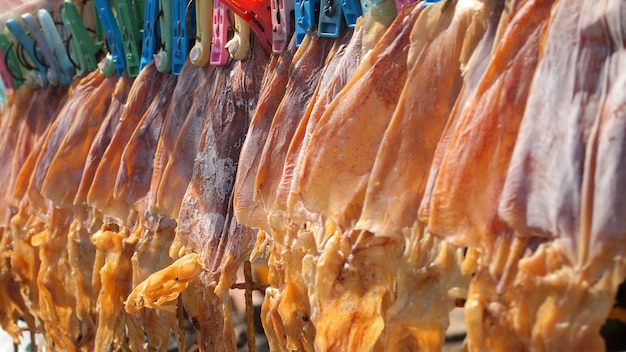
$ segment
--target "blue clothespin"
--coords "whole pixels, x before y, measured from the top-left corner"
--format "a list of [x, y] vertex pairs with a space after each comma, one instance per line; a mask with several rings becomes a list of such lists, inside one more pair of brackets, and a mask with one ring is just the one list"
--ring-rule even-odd
[[37, 55], [41, 55], [38, 50], [34, 47], [34, 43], [26, 33], [23, 28], [21, 24], [14, 19], [10, 19], [6, 21], [6, 25], [9, 30], [16, 38], [24, 48], [29, 56], [31, 60], [38, 72], [38, 76], [35, 83], [45, 88], [49, 87], [48, 86], [47, 68], [39, 61]]
[[41, 31], [41, 27], [35, 18], [30, 13], [22, 14], [22, 19], [26, 27], [34, 38], [36, 43], [42, 54], [47, 65], [47, 75], [49, 83], [53, 85], [57, 85], [60, 82], [59, 65], [53, 54], [51, 49], [44, 35]]
[[68, 56], [60, 36], [57, 30], [53, 19], [49, 12], [43, 9], [38, 11], [38, 17], [45, 37], [54, 57], [58, 64], [59, 74], [59, 82], [63, 85], [70, 85], [74, 74], [74, 68]]
[[77, 73], [81, 75], [86, 72], [94, 71], [98, 68], [98, 64], [96, 56], [101, 49], [101, 46], [95, 44], [90, 37], [75, 4], [69, 0], [66, 0], [64, 6], [62, 13], [63, 22], [70, 36], [70, 43], [72, 48], [72, 52], [71, 56], [78, 66]]
[[440, 1], [441, 0], [424, 0], [423, 2], [424, 6], [426, 6], [434, 4]]
[[118, 77], [121, 77], [126, 67], [126, 61], [124, 55], [124, 48], [120, 30], [116, 22], [108, 0], [95, 0], [95, 4], [101, 21], [110, 52], [105, 59], [100, 62], [98, 66], [104, 75], [110, 75], [113, 68], [117, 73]]
[[299, 47], [303, 40], [308, 30], [317, 23], [318, 16], [319, 10], [320, 0], [295, 0], [294, 5], [295, 16], [296, 38], [296, 46]]
[[384, 0], [360, 0], [362, 12], [362, 14], [366, 14], [373, 5], [379, 3], [383, 1]]
[[142, 51], [140, 65], [141, 70], [152, 60], [157, 51], [157, 44], [159, 40], [159, 37], [157, 33], [157, 20], [159, 9], [159, 0], [147, 0], [145, 7], [144, 20], [144, 25], [142, 45]]
[[294, 9], [294, 3], [289, 0], [271, 0], [270, 5], [271, 3], [272, 35], [272, 49], [274, 53], [280, 53], [287, 47], [289, 38], [292, 31], [292, 24], [291, 13]]
[[343, 30], [344, 25], [342, 13], [342, 7], [339, 2], [339, 0], [322, 0], [321, 4], [318, 28], [318, 35], [321, 37], [338, 38]]
[[122, 40], [123, 40], [123, 47], [127, 69], [129, 77], [135, 77], [139, 74], [141, 57], [140, 48], [141, 38], [138, 23], [133, 12], [133, 8], [129, 0], [113, 0], [116, 11], [116, 17]]
[[362, 15], [362, 11], [361, 6], [358, 0], [342, 0], [343, 13], [348, 27], [351, 28], [355, 28], [357, 19], [359, 17]]
[[173, 0], [172, 25], [173, 44], [172, 63], [172, 73], [177, 76], [181, 71], [190, 50], [192, 41], [195, 34], [195, 5], [190, 6], [187, 10], [187, 1], [183, 0]]

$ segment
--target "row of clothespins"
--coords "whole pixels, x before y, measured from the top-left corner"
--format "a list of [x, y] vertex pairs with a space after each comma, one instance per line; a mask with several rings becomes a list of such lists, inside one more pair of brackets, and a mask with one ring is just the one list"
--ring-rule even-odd
[[[354, 27], [358, 18], [380, 0], [143, 0], [93, 0], [94, 28], [86, 26], [76, 4], [69, 0], [65, 0], [56, 10], [40, 9], [35, 16], [27, 12], [19, 18], [8, 19], [0, 29], [0, 60], [1, 92], [18, 87], [25, 82], [42, 87], [60, 84], [69, 86], [74, 75], [99, 69], [105, 75], [123, 75], [125, 70], [130, 77], [135, 77], [153, 58], [159, 72], [178, 75], [188, 57], [195, 66], [225, 65], [230, 58], [243, 59], [248, 54], [250, 29], [254, 31], [267, 51], [280, 52], [285, 48], [294, 29], [298, 46], [308, 30], [315, 26], [321, 37], [338, 37], [345, 26]], [[226, 35], [231, 24], [229, 10], [233, 15], [234, 37], [229, 40]], [[395, 0], [398, 9], [416, 0]], [[106, 45], [109, 54], [98, 62], [97, 57]], [[440, 0], [427, 0], [426, 5]]]

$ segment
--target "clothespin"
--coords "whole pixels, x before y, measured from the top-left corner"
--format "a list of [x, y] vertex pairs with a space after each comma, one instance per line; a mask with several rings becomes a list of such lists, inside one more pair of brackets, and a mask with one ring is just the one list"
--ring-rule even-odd
[[260, 40], [261, 44], [267, 52], [271, 52], [272, 48], [272, 30], [271, 7], [267, 0], [242, 0], [238, 1], [232, 0], [222, 0], [225, 5], [234, 13], [250, 25], [250, 26]]
[[101, 50], [101, 46], [96, 45], [91, 39], [79, 14], [76, 5], [69, 0], [66, 0], [63, 7], [62, 16], [63, 22], [70, 36], [70, 44], [72, 48], [73, 60], [78, 63], [78, 74], [81, 75], [85, 72], [90, 72], [96, 70], [98, 66], [96, 55]]
[[234, 34], [233, 38], [225, 44], [225, 47], [228, 51], [231, 57], [236, 60], [241, 60], [245, 59], [248, 55], [250, 47], [250, 27], [248, 23], [244, 21], [241, 17], [235, 15]]
[[4, 80], [0, 79], [0, 107], [4, 106], [5, 103], [6, 105], [7, 97], [7, 88], [4, 83]]
[[141, 71], [153, 58], [156, 53], [158, 39], [157, 32], [157, 21], [159, 10], [159, 0], [147, 0], [145, 7], [144, 21], [144, 25], [140, 66]]
[[37, 21], [30, 13], [22, 14], [22, 19], [26, 27], [34, 38], [37, 45], [43, 55], [44, 59], [47, 64], [47, 77], [50, 84], [56, 85], [60, 82], [59, 66], [57, 60], [55, 59], [51, 49], [44, 35], [41, 31], [41, 27]]
[[58, 27], [58, 31], [59, 35], [63, 42], [64, 41], [68, 38], [68, 36], [67, 31], [62, 21], [62, 14], [64, 7], [64, 2], [60, 2], [57, 7], [57, 14], [58, 18], [57, 20], [60, 24]]
[[319, 16], [319, 12], [320, 0], [295, 0], [294, 5], [295, 15], [296, 37], [296, 46], [299, 47], [303, 40], [308, 30], [317, 23], [317, 20]]
[[103, 75], [111, 75], [113, 68], [117, 73], [120, 78], [121, 77], [126, 67], [126, 60], [124, 54], [124, 48], [121, 33], [117, 23], [116, 22], [108, 0], [95, 0], [95, 4], [101, 21], [110, 52], [98, 65]]
[[10, 33], [5, 33], [3, 26], [0, 29], [0, 48], [4, 54], [3, 61], [11, 77], [12, 85], [14, 89], [19, 88], [23, 83], [25, 79], [23, 74], [22, 69], [17, 58], [14, 49], [12, 52], [11, 48], [15, 48], [15, 44], [9, 37]]
[[13, 84], [11, 75], [6, 65], [5, 64], [5, 56], [0, 51], [0, 77], [6, 89], [13, 89]]
[[155, 64], [158, 71], [162, 73], [170, 73], [172, 66], [173, 38], [172, 31], [173, 26], [172, 19], [172, 0], [159, 0], [162, 13], [162, 17], [160, 21], [161, 37], [161, 41], [163, 42], [163, 46], [155, 56], [154, 54]]
[[134, 10], [134, 17], [136, 21], [136, 23], [135, 27], [139, 29], [143, 28], [144, 27], [145, 17], [144, 17], [146, 13], [145, 9], [146, 5], [149, 0], [132, 0], [132, 7]]
[[16, 19], [10, 19], [6, 21], [6, 25], [9, 30], [16, 38], [26, 51], [35, 67], [38, 72], [38, 76], [34, 82], [31, 82], [47, 89], [48, 84], [47, 69], [38, 59], [38, 55], [41, 55], [38, 49], [34, 47], [34, 43], [26, 33], [21, 24]]
[[[361, 6], [358, 0], [342, 0], [341, 5], [342, 3], [343, 12], [348, 28], [355, 28], [357, 19], [359, 17], [362, 15], [362, 11]], [[403, 1], [401, 0], [395, 0], [398, 1]]]
[[54, 23], [53, 19], [48, 11], [42, 9], [38, 11], [38, 17], [45, 37], [52, 52], [52, 54], [58, 65], [59, 82], [64, 85], [70, 85], [74, 72], [74, 68], [68, 57], [63, 43]]
[[424, 6], [426, 6], [434, 4], [440, 1], [441, 0], [424, 0], [423, 2]]
[[[216, 16], [220, 16], [216, 12], [216, 8], [219, 8], [219, 0], [212, 1], [208, 0], [196, 0], [196, 20], [197, 24], [196, 33], [196, 42], [189, 54], [190, 60], [195, 66], [202, 67], [206, 66], [210, 61], [209, 57], [212, 56], [213, 49], [212, 44], [215, 39]], [[211, 28], [214, 30], [211, 36]], [[212, 21], [208, 20], [212, 17]]]
[[271, 8], [272, 30], [272, 50], [276, 53], [280, 53], [285, 49], [288, 44], [289, 36], [292, 31], [292, 25], [291, 12], [294, 11], [294, 3], [288, 0], [270, 0]]
[[129, 0], [113, 0], [116, 11], [116, 18], [123, 42], [123, 47], [128, 74], [129, 77], [135, 77], [139, 74], [141, 57], [138, 44], [140, 43], [140, 39], [139, 28], [133, 12], [133, 8]]
[[322, 0], [321, 3], [320, 14], [318, 28], [318, 35], [321, 37], [338, 38], [343, 30], [344, 25], [342, 13], [342, 7], [339, 3], [339, 0]]
[[[187, 0], [174, 0], [173, 3], [172, 30], [173, 38], [172, 67], [172, 73], [177, 76], [181, 71], [190, 50], [191, 43], [193, 39], [193, 33], [190, 33], [188, 27], [193, 27], [194, 20], [187, 16]], [[195, 16], [195, 12], [190, 8], [188, 13]]]
[[227, 41], [227, 32], [228, 28], [227, 21], [227, 7], [219, 0], [214, 0], [213, 2], [212, 39], [210, 53], [210, 65], [225, 65], [228, 63], [229, 53], [226, 47]]

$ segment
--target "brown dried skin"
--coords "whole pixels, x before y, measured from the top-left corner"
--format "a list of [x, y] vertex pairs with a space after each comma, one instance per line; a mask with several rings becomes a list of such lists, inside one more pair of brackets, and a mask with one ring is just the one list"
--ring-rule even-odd
[[48, 170], [41, 189], [43, 196], [52, 201], [56, 206], [67, 209], [72, 209], [74, 200], [82, 175], [88, 153], [94, 139], [106, 115], [117, 80], [103, 77], [93, 83], [96, 87], [91, 94], [95, 99], [86, 102], [87, 108], [74, 113], [72, 125], [66, 133], [53, 159], [48, 166]]
[[148, 194], [152, 175], [155, 153], [163, 124], [177, 80], [175, 75], [167, 75], [160, 83], [160, 88], [146, 112], [141, 119], [127, 144], [121, 157], [121, 163], [117, 175], [114, 191], [114, 197], [119, 200], [133, 205], [134, 209], [143, 214], [147, 207]]
[[[342, 228], [348, 228], [358, 219], [365, 194], [365, 189], [378, 147], [396, 104], [407, 74], [406, 60], [411, 25], [403, 25], [402, 20], [396, 20], [369, 55], [365, 57], [350, 81], [335, 98], [324, 114], [311, 137], [311, 141], [307, 147], [302, 166], [297, 178], [297, 187], [292, 193], [300, 198], [306, 208], [310, 211], [331, 218]], [[423, 7], [415, 7], [411, 14], [400, 14], [398, 18], [404, 19], [412, 25]]]
[[140, 120], [157, 94], [166, 76], [157, 71], [153, 62], [143, 69], [133, 83], [123, 110], [119, 123], [111, 141], [103, 155], [89, 190], [87, 201], [88, 205], [101, 211], [104, 215], [108, 216], [118, 224], [126, 224], [129, 220], [129, 214], [133, 214], [131, 204], [114, 199], [114, 191], [118, 171], [120, 167], [122, 154]]
[[486, 29], [486, 17], [490, 12], [481, 1], [469, 1], [460, 6], [444, 6], [445, 2], [427, 7], [419, 17], [412, 30], [407, 61], [409, 72], [397, 106], [379, 148], [368, 184], [363, 210], [356, 228], [370, 231], [379, 236], [390, 237], [402, 242], [401, 228], [411, 228], [417, 220], [417, 211], [423, 194], [434, 152], [462, 85], [462, 70]]
[[358, 66], [361, 60], [361, 51], [362, 27], [359, 22], [358, 28], [354, 31], [348, 31], [339, 41], [335, 41], [334, 46], [328, 56], [324, 67], [324, 71], [320, 79], [316, 93], [309, 104], [306, 112], [292, 138], [285, 160], [283, 172], [276, 193], [275, 209], [284, 210], [288, 208], [288, 199], [294, 178], [294, 174], [299, 168], [303, 153], [310, 139], [310, 135], [325, 110], [349, 79]]
[[[99, 271], [98, 276], [100, 284], [97, 302], [98, 320], [98, 327], [95, 340], [95, 351], [108, 351], [112, 344], [117, 347], [126, 342], [126, 329], [130, 319], [124, 310], [124, 300], [131, 291], [132, 287], [132, 265], [131, 258], [135, 250], [136, 239], [126, 227], [119, 232], [107, 231], [98, 231], [92, 238], [96, 248], [104, 257], [101, 262], [96, 258], [93, 269]], [[129, 330], [133, 327], [128, 325]]]
[[41, 262], [37, 276], [37, 284], [39, 303], [38, 309], [36, 309], [37, 315], [42, 322], [46, 344], [67, 351], [77, 350], [77, 344], [79, 337], [78, 320], [76, 314], [76, 281], [72, 278], [68, 279], [68, 275], [71, 271], [67, 248], [67, 242], [70, 225], [73, 219], [68, 211], [54, 209], [49, 215], [49, 220], [46, 225], [47, 230], [37, 235], [31, 239], [32, 246], [38, 247]]
[[87, 157], [78, 189], [74, 201], [74, 205], [79, 209], [87, 206], [87, 196], [99, 164], [107, 147], [111, 141], [117, 127], [130, 90], [133, 82], [129, 77], [123, 76], [117, 80], [105, 118], [92, 142]]
[[[141, 235], [138, 240], [136, 250], [132, 257], [132, 273], [133, 287], [137, 286], [152, 274], [172, 264], [173, 259], [166, 255], [173, 241], [175, 233], [175, 227], [166, 225], [153, 232], [145, 228], [141, 231]], [[135, 318], [143, 330], [139, 339], [144, 340], [144, 333], [149, 346], [159, 351], [165, 351], [169, 347], [171, 330], [177, 325], [176, 318], [176, 312], [164, 311], [158, 312], [154, 310], [144, 310]], [[127, 301], [124, 305], [129, 305]]]
[[[623, 208], [619, 196], [623, 181], [623, 129], [624, 75], [618, 72], [625, 59], [623, 20], [626, 8], [620, 1], [560, 2], [553, 7], [535, 79], [533, 83], [499, 205], [499, 215], [515, 230], [516, 240], [521, 248], [512, 260], [519, 260], [519, 266], [507, 274], [508, 280], [492, 283], [475, 280], [477, 295], [487, 302], [500, 302], [500, 317], [505, 317], [500, 325], [507, 328], [522, 341], [523, 347], [535, 350], [603, 350], [605, 346], [599, 332], [610, 311], [617, 288], [624, 278], [624, 248], [622, 219]], [[488, 320], [477, 326], [477, 347], [488, 342]], [[498, 298], [488, 290], [512, 293], [509, 297]], [[533, 293], [531, 300], [523, 293]], [[501, 342], [497, 335], [493, 340]]]
[[[286, 350], [313, 351], [314, 347], [315, 328], [310, 319], [311, 311], [307, 295], [307, 287], [302, 277], [302, 260], [305, 253], [298, 240], [291, 240], [311, 235], [298, 233], [298, 228], [290, 226], [277, 214], [287, 206], [283, 204], [284, 198], [280, 193], [287, 191], [293, 177], [294, 163], [299, 163], [301, 144], [305, 144], [302, 135], [311, 128], [335, 95], [346, 83], [360, 60], [361, 46], [360, 37], [362, 30], [358, 29], [356, 34], [344, 36], [341, 40], [335, 41], [334, 46], [327, 58], [324, 71], [321, 75], [316, 93], [309, 105], [305, 114], [298, 127], [290, 144], [286, 157], [285, 167], [278, 190], [279, 195], [272, 211], [272, 227], [270, 248], [271, 254], [268, 259], [270, 271], [270, 282], [274, 285], [265, 290], [265, 302], [262, 309], [262, 322], [272, 350]], [[303, 45], [311, 42], [305, 41]]]
[[[432, 233], [458, 245], [488, 247], [493, 241], [492, 237], [501, 231], [502, 225], [496, 214], [498, 201], [512, 154], [527, 98], [538, 60], [542, 36], [550, 14], [552, 0], [519, 2], [499, 43], [495, 49], [489, 66], [474, 95], [466, 103], [459, 121], [445, 151], [431, 200], [431, 215], [427, 226]], [[484, 170], [479, 177], [475, 170]]]
[[[2, 122], [3, 128], [0, 137], [0, 165], [4, 165], [0, 170], [0, 187], [3, 191], [3, 195], [11, 191], [8, 187], [12, 174], [12, 165], [18, 139], [19, 128], [24, 118], [21, 111], [27, 111], [30, 106], [30, 99], [34, 91], [29, 87], [25, 85], [15, 92], [11, 108], [3, 111], [2, 118]], [[0, 223], [4, 227], [8, 227], [11, 215], [13, 215], [8, 203], [3, 197], [1, 201], [0, 216]]]
[[[307, 108], [317, 89], [319, 81], [323, 72], [327, 57], [333, 45], [334, 41], [327, 38], [321, 38], [314, 34], [309, 34], [307, 45], [302, 45], [296, 52], [290, 69], [291, 71], [284, 95], [281, 102], [276, 111], [259, 161], [254, 188], [254, 200], [265, 208], [265, 213], [270, 214], [274, 207], [277, 189], [283, 174], [283, 167], [291, 140], [301, 120], [307, 113]], [[260, 228], [269, 233], [269, 228]]]
[[493, 44], [499, 37], [500, 29], [504, 28], [508, 22], [508, 11], [503, 9], [504, 3], [497, 3], [493, 10], [488, 17], [486, 30], [476, 47], [466, 66], [463, 70], [463, 85], [448, 119], [446, 125], [435, 150], [429, 170], [429, 175], [425, 188], [418, 213], [418, 217], [421, 222], [427, 223], [430, 215], [430, 211], [432, 194], [446, 148], [451, 139], [457, 125], [460, 120], [466, 103], [474, 94], [479, 85], [484, 74], [487, 70], [493, 49]]
[[36, 161], [36, 165], [31, 174], [29, 183], [27, 193], [32, 211], [43, 218], [46, 216], [48, 209], [52, 203], [42, 195], [42, 189], [47, 172], [55, 156], [67, 133], [75, 120], [75, 115], [89, 114], [92, 108], [97, 105], [97, 100], [101, 99], [98, 95], [93, 94], [103, 82], [104, 78], [100, 73], [92, 73], [80, 80], [80, 81], [73, 91], [52, 125]]
[[157, 191], [156, 213], [172, 219], [178, 219], [181, 203], [193, 175], [194, 161], [198, 152], [198, 146], [201, 140], [202, 131], [217, 98], [224, 85], [224, 77], [217, 75], [218, 70], [217, 66], [208, 66], [201, 68], [197, 68], [198, 84], [193, 97], [193, 102], [186, 119], [182, 126], [170, 158], [166, 165]]
[[79, 348], [86, 348], [92, 345], [95, 341], [97, 316], [98, 314], [96, 310], [97, 292], [93, 290], [92, 284], [95, 255], [96, 249], [91, 240], [91, 232], [77, 219], [72, 222], [68, 235], [67, 244], [67, 251], [69, 263], [71, 270], [70, 276], [75, 282], [75, 288], [74, 297], [76, 297], [76, 317], [80, 321]]
[[[240, 151], [256, 104], [265, 67], [269, 57], [256, 41], [247, 60], [235, 62], [227, 66], [218, 68], [218, 82], [223, 82], [210, 112], [202, 136], [191, 181], [183, 199], [178, 220], [178, 235], [187, 249], [198, 253], [202, 264], [207, 273], [206, 283], [208, 291], [214, 288], [218, 299], [210, 304], [214, 308], [201, 310], [201, 315], [195, 318], [200, 322], [200, 345], [202, 349], [236, 349], [235, 337], [229, 312], [230, 308], [229, 296], [224, 291], [231, 287], [226, 285], [235, 278], [237, 270], [242, 262], [248, 258], [255, 241], [254, 232], [235, 222], [232, 205], [234, 183]], [[211, 310], [227, 314], [209, 314]]]
[[183, 67], [174, 90], [168, 110], [163, 125], [155, 154], [149, 194], [149, 208], [150, 212], [161, 216], [169, 215], [156, 206], [157, 200], [158, 189], [165, 171], [166, 166], [172, 156], [177, 139], [194, 101], [194, 93], [198, 86], [200, 75], [198, 69], [188, 61]]
[[[263, 206], [254, 200], [254, 185], [261, 156], [275, 114], [285, 93], [293, 58], [296, 50], [295, 45], [295, 38], [292, 38], [288, 47], [280, 56], [274, 55], [267, 68], [264, 80], [258, 99], [256, 110], [250, 124], [239, 158], [234, 195], [234, 214], [240, 224], [254, 228], [268, 228], [267, 215]], [[302, 45], [307, 45], [308, 41], [306, 37]]]

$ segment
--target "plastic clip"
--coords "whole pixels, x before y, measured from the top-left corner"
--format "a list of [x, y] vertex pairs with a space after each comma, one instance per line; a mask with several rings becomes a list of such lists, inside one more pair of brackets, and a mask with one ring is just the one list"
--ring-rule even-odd
[[129, 77], [135, 77], [138, 75], [140, 68], [140, 61], [141, 57], [139, 47], [139, 43], [141, 42], [138, 25], [131, 5], [130, 0], [115, 0], [113, 1], [116, 11], [116, 17], [122, 40], [123, 40], [123, 47], [128, 74]]
[[143, 36], [142, 43], [142, 50], [140, 64], [140, 70], [142, 70], [153, 58], [156, 53], [158, 40], [159, 40], [157, 33], [157, 21], [159, 10], [159, 0], [148, 0], [145, 7]]
[[38, 11], [39, 21], [46, 39], [48, 43], [54, 58], [58, 64], [59, 82], [64, 85], [69, 85], [71, 83], [74, 72], [74, 68], [68, 57], [64, 46], [60, 36], [55, 26], [54, 21], [48, 11], [42, 9]]
[[[193, 39], [193, 34], [189, 32], [188, 26], [192, 31], [194, 19], [187, 18], [187, 0], [174, 0], [173, 6], [172, 27], [173, 41], [172, 66], [172, 73], [177, 76], [181, 71], [190, 50], [191, 43]], [[189, 11], [195, 16], [195, 12], [190, 7]], [[189, 19], [192, 23], [187, 23]]]
[[245, 59], [248, 55], [250, 47], [250, 25], [238, 16], [234, 15], [235, 23], [234, 25], [235, 29], [235, 33], [232, 39], [225, 44], [225, 48], [228, 50], [230, 57], [236, 60], [241, 60]]
[[162, 17], [160, 21], [161, 36], [161, 40], [163, 43], [163, 48], [154, 56], [156, 69], [162, 73], [168, 73], [171, 71], [172, 65], [173, 37], [172, 32], [173, 25], [172, 20], [172, 0], [160, 0], [160, 7], [162, 11]]
[[[206, 66], [210, 62], [213, 54], [213, 49], [212, 45], [215, 39], [211, 40], [211, 36], [215, 37], [216, 16], [220, 16], [215, 12], [220, 10], [218, 10], [220, 2], [217, 0], [213, 1], [209, 0], [196, 0], [196, 19], [197, 23], [196, 36], [196, 42], [189, 55], [191, 61], [195, 66], [202, 67]], [[213, 34], [211, 34], [211, 29], [213, 29]], [[208, 20], [212, 17], [212, 21]]]
[[285, 49], [288, 44], [289, 36], [293, 30], [291, 13], [294, 11], [294, 3], [289, 0], [270, 0], [271, 7], [272, 31], [272, 50], [276, 53], [280, 53]]
[[439, 2], [441, 0], [424, 0], [423, 3], [424, 6], [426, 6], [434, 4]]
[[114, 68], [118, 76], [121, 77], [126, 67], [126, 61], [124, 55], [124, 50], [122, 38], [120, 31], [116, 22], [108, 0], [95, 0], [95, 4], [101, 21], [110, 52], [109, 55], [98, 64], [98, 66], [103, 74], [107, 76], [111, 74]]
[[370, 9], [373, 5], [377, 4], [383, 1], [384, 0], [360, 0], [362, 12], [362, 14], [366, 14]]
[[339, 5], [339, 0], [322, 0], [318, 28], [318, 35], [321, 37], [338, 38], [343, 30], [344, 25], [342, 13], [342, 6]]
[[227, 33], [228, 25], [226, 24], [227, 8], [220, 0], [214, 0], [213, 5], [213, 23], [212, 27], [213, 31], [213, 36], [211, 46], [210, 65], [224, 65], [228, 63], [229, 53], [226, 47], [227, 41]]
[[47, 64], [47, 77], [50, 84], [56, 85], [60, 82], [59, 65], [45, 37], [37, 20], [30, 14], [28, 13], [22, 15], [22, 19], [26, 27], [34, 38], [37, 45], [43, 55], [44, 59]]
[[5, 64], [5, 56], [0, 51], [0, 77], [6, 89], [13, 89], [13, 84], [11, 74], [10, 74], [8, 69]]
[[101, 47], [97, 45], [92, 41], [78, 12], [76, 5], [69, 0], [66, 0], [62, 13], [63, 23], [70, 34], [70, 44], [72, 48], [73, 55], [73, 59], [78, 62], [79, 67], [78, 72], [79, 75], [85, 72], [90, 72], [96, 70], [98, 67], [96, 56], [101, 49]]
[[24, 48], [28, 54], [32, 62], [35, 66], [39, 74], [37, 81], [32, 83], [37, 84], [45, 88], [48, 86], [48, 82], [47, 71], [46, 67], [38, 60], [39, 51], [34, 47], [34, 43], [26, 33], [23, 28], [21, 24], [14, 19], [10, 19], [6, 21], [6, 25], [9, 30], [17, 39]]
[[[362, 11], [360, 3], [358, 0], [341, 0], [342, 2], [343, 14], [347, 24], [348, 28], [355, 28], [357, 19], [359, 17], [362, 15]], [[398, 1], [403, 1], [401, 0], [395, 0]]]
[[320, 0], [295, 0], [294, 11], [295, 9], [296, 45], [298, 48], [301, 44], [307, 32], [311, 27], [315, 25], [319, 16], [319, 12]]
[[8, 70], [11, 78], [13, 88], [16, 89], [20, 87], [23, 83], [25, 79], [23, 74], [22, 69], [17, 58], [14, 50], [11, 50], [11, 48], [15, 48], [15, 43], [9, 38], [9, 34], [3, 33], [0, 34], [0, 48], [4, 54], [3, 63]]
[[271, 7], [267, 0], [243, 0], [235, 2], [234, 0], [223, 0], [223, 3], [233, 12], [243, 20], [247, 22], [260, 40], [261, 44], [267, 52], [271, 52], [272, 48], [272, 32]]

